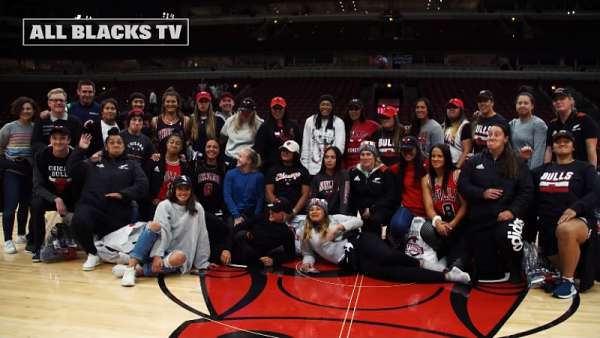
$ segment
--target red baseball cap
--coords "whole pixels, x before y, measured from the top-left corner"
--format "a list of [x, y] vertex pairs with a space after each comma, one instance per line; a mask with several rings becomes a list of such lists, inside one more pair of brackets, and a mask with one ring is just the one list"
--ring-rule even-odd
[[392, 118], [396, 116], [398, 113], [398, 108], [397, 108], [393, 106], [389, 105], [385, 107], [384, 108], [379, 114], [384, 116], [388, 118]]
[[202, 92], [197, 93], [195, 97], [195, 100], [198, 101], [201, 99], [208, 99], [206, 100], [211, 101], [212, 99], [211, 94], [205, 91], [200, 91]]
[[462, 100], [458, 98], [453, 98], [451, 99], [450, 99], [446, 106], [446, 107], [453, 106], [457, 107], [461, 109], [464, 109], [464, 104]]
[[235, 100], [235, 99], [232, 93], [228, 92], [225, 92], [221, 95], [220, 100], [223, 100], [225, 98], [229, 98], [233, 100]]
[[280, 96], [272, 98], [270, 105], [271, 108], [277, 105], [278, 105], [284, 108], [287, 106], [285, 99], [282, 97], [278, 97]]

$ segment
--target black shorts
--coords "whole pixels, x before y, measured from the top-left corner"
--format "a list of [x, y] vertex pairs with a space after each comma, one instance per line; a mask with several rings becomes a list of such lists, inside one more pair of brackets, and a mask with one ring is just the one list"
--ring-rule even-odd
[[[554, 220], [539, 220], [539, 244], [542, 249], [543, 256], [553, 256], [558, 254], [558, 242], [556, 236], [556, 231], [558, 219]], [[588, 220], [584, 217], [575, 217], [585, 223], [589, 228]]]

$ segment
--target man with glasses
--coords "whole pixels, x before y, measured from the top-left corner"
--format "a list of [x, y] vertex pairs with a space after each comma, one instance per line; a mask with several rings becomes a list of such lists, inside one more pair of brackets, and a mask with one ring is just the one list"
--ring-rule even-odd
[[67, 96], [65, 91], [61, 88], [54, 88], [48, 92], [47, 97], [48, 97], [49, 117], [38, 120], [35, 124], [32, 137], [32, 149], [35, 154], [45, 149], [49, 145], [51, 130], [54, 128], [55, 124], [60, 124], [69, 129], [71, 136], [70, 144], [73, 148], [76, 146], [80, 136], [82, 127], [80, 119], [74, 116], [67, 114], [66, 109], [66, 102]]

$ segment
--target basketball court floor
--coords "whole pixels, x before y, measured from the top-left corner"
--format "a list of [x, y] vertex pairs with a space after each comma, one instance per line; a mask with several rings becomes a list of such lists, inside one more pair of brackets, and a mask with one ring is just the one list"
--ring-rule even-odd
[[232, 267], [220, 267], [203, 275], [170, 276], [163, 278], [139, 278], [134, 288], [121, 287], [118, 279], [111, 275], [111, 264], [104, 264], [91, 273], [80, 270], [83, 259], [49, 264], [42, 263], [32, 264], [30, 254], [24, 252], [24, 245], [17, 245], [17, 255], [0, 254], [0, 337], [297, 337], [524, 337], [600, 337], [600, 290], [598, 286], [571, 300], [557, 300], [538, 289], [527, 290], [521, 285], [502, 283], [470, 287], [450, 283], [434, 284], [391, 283], [372, 279], [362, 275], [347, 275], [330, 265], [319, 265], [320, 274], [306, 275], [297, 271], [297, 262], [272, 270], [257, 270]]

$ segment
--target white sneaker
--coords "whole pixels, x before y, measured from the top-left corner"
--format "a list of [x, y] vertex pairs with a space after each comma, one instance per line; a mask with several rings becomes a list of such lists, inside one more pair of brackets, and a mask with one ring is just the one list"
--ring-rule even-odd
[[25, 244], [27, 243], [27, 239], [25, 235], [18, 235], [17, 240], [16, 238], [15, 244]]
[[7, 240], [9, 241], [5, 241], [4, 246], [4, 252], [8, 254], [16, 254], [17, 252], [15, 245], [12, 240]]
[[480, 283], [499, 283], [508, 281], [510, 277], [510, 273], [502, 273], [496, 276], [491, 276], [485, 277], [478, 279], [479, 284]]
[[118, 278], [122, 278], [125, 273], [126, 269], [130, 268], [129, 267], [128, 265], [120, 264], [116, 264], [112, 269], [112, 275]]
[[135, 267], [127, 267], [124, 272], [123, 276], [121, 280], [121, 285], [125, 287], [135, 286], [136, 272]]
[[446, 279], [449, 281], [465, 284], [470, 284], [471, 280], [469, 274], [454, 266], [453, 268], [446, 273]]
[[88, 254], [86, 262], [83, 264], [82, 269], [85, 271], [91, 271], [95, 269], [95, 267], [101, 264], [101, 261], [98, 255]]

